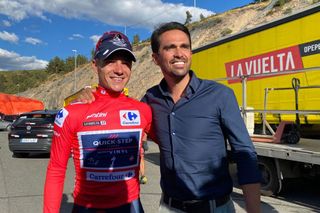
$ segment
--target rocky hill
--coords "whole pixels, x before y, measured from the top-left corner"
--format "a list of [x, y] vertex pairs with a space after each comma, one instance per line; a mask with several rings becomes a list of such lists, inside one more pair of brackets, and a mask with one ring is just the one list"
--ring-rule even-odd
[[[283, 17], [309, 6], [315, 2], [314, 0], [291, 0], [279, 8], [273, 5], [279, 1], [273, 0], [254, 4], [250, 4], [240, 8], [236, 8], [226, 12], [209, 17], [202, 21], [190, 24], [190, 30], [192, 38], [192, 48], [200, 47], [216, 40], [228, 33], [234, 34]], [[58, 108], [62, 107], [64, 98], [72, 94], [75, 90], [74, 80], [76, 77], [76, 90], [78, 90], [86, 85], [90, 85], [97, 82], [97, 76], [92, 72], [90, 63], [77, 68], [76, 73], [71, 72], [62, 77], [53, 77], [49, 80], [45, 82], [39, 87], [31, 89], [19, 94], [20, 95], [37, 99], [43, 101], [47, 109]], [[140, 99], [148, 88], [156, 84], [162, 79], [162, 75], [160, 69], [152, 63], [150, 43], [142, 43], [133, 48], [138, 60], [134, 65], [131, 79], [128, 85], [130, 96], [135, 98]]]

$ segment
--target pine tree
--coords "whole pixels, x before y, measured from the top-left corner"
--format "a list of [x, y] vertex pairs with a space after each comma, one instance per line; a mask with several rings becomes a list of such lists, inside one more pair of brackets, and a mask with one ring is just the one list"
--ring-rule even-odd
[[135, 36], [134, 34], [133, 41], [133, 45], [135, 45], [139, 43], [140, 42], [140, 38], [138, 34], [136, 34]]
[[186, 11], [186, 18], [185, 25], [189, 24], [189, 22], [190, 24], [192, 20], [192, 16], [190, 12], [191, 11]]
[[200, 16], [200, 20], [203, 21], [205, 18], [203, 14], [201, 12]]
[[56, 56], [57, 57], [55, 57], [49, 61], [49, 62], [46, 69], [48, 73], [52, 74], [55, 73], [61, 73], [65, 72], [66, 68], [65, 63], [63, 60]]

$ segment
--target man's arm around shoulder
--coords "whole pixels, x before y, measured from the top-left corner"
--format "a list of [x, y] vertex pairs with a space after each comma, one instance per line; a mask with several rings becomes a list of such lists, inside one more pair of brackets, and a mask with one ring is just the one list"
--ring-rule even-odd
[[93, 93], [96, 92], [96, 87], [86, 86], [86, 87], [80, 90], [64, 99], [64, 104], [62, 105], [66, 106], [73, 102], [75, 102], [79, 101], [85, 103], [92, 103], [95, 99]]

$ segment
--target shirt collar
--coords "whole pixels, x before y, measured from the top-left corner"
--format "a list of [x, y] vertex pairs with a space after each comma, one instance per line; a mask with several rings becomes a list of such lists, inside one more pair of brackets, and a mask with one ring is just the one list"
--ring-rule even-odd
[[[199, 86], [200, 84], [200, 80], [192, 70], [189, 71], [190, 79], [189, 83], [186, 89], [185, 97], [188, 98], [190, 98], [192, 94], [194, 94]], [[161, 90], [162, 95], [170, 97], [170, 93], [166, 82], [164, 78], [163, 78], [160, 83], [159, 86], [160, 92]]]

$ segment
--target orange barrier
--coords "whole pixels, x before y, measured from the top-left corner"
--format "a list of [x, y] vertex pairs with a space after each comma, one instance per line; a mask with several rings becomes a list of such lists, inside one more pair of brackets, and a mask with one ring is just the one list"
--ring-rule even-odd
[[0, 113], [2, 113], [8, 115], [17, 115], [25, 112], [29, 112], [35, 110], [42, 110], [44, 109], [44, 105], [41, 101], [33, 99], [20, 96], [12, 95], [10, 94], [0, 93]]

